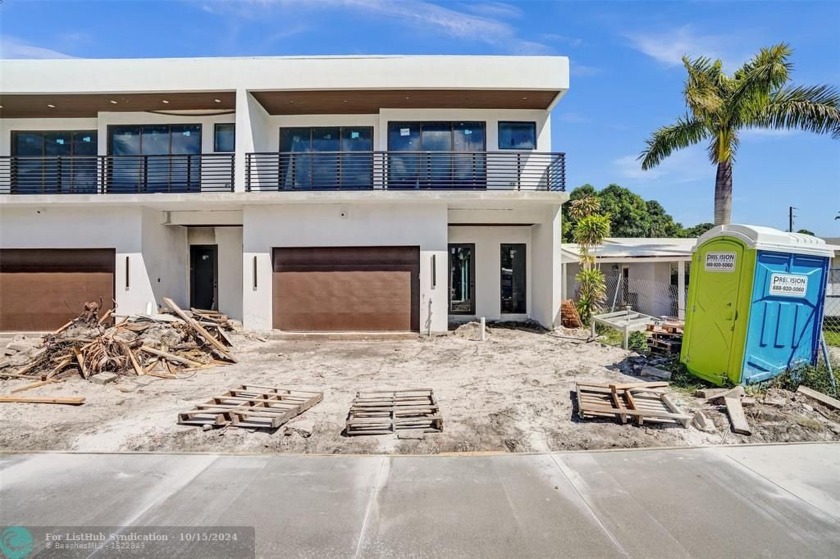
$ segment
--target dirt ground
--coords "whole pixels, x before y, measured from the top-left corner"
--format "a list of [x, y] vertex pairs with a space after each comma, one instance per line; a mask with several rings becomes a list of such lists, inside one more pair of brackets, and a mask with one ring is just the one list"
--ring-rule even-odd
[[[758, 404], [745, 410], [754, 432], [750, 437], [731, 433], [726, 412], [686, 393], [674, 390], [674, 401], [689, 414], [701, 408], [718, 429], [711, 434], [690, 428], [622, 425], [610, 420], [579, 420], [573, 405], [574, 381], [638, 381], [620, 371], [631, 370], [632, 353], [584, 340], [585, 333], [573, 331], [543, 333], [501, 328], [492, 328], [485, 342], [477, 341], [476, 329], [467, 325], [449, 336], [385, 341], [261, 340], [242, 335], [235, 336], [238, 364], [199, 371], [174, 380], [124, 375], [116, 384], [100, 385], [77, 378], [23, 392], [33, 396], [85, 396], [86, 404], [79, 406], [0, 403], [0, 449], [10, 450], [141, 451], [268, 453], [405, 453], [426, 454], [493, 451], [519, 452], [664, 446], [687, 446], [768, 442], [840, 440], [840, 413], [785, 391], [773, 390], [760, 396]], [[323, 402], [273, 432], [231, 428], [209, 430], [176, 424], [178, 413], [242, 383], [324, 392]], [[347, 412], [357, 389], [433, 388], [445, 419], [443, 433], [348, 437], [342, 434]], [[31, 382], [26, 380], [0, 380], [0, 394]]]

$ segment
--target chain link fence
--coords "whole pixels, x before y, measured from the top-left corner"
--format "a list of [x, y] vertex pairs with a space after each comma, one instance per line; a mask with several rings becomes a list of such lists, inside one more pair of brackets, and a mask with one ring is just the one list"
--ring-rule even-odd
[[829, 345], [840, 346], [840, 268], [837, 268], [829, 270], [824, 311], [824, 316], [823, 329], [826, 341]]
[[[628, 306], [633, 310], [645, 314], [658, 317], [679, 317], [679, 307], [678, 286], [647, 279], [632, 278], [626, 278], [619, 274], [612, 274], [605, 277], [606, 285], [606, 299], [604, 305], [605, 312], [610, 311], [621, 310]], [[683, 303], [687, 298], [687, 288]]]

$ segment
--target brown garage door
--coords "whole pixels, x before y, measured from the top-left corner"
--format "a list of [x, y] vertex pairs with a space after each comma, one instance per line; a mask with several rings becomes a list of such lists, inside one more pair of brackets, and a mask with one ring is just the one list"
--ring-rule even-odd
[[273, 323], [275, 328], [288, 331], [419, 331], [419, 247], [342, 247], [338, 248], [275, 248], [273, 254]]
[[90, 301], [101, 302], [103, 309], [113, 308], [114, 288], [115, 250], [111, 249], [1, 249], [0, 254], [0, 331], [44, 331], [56, 329], [82, 312], [84, 303]]

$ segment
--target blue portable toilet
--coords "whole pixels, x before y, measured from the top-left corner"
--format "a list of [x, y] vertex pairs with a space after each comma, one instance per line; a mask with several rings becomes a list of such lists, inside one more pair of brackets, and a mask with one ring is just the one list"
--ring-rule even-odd
[[700, 237], [695, 248], [683, 346], [681, 359], [692, 373], [717, 383], [723, 376], [744, 384], [761, 382], [792, 368], [817, 362], [829, 264], [834, 249], [814, 236], [785, 232], [765, 227], [742, 225], [722, 225], [714, 228]]

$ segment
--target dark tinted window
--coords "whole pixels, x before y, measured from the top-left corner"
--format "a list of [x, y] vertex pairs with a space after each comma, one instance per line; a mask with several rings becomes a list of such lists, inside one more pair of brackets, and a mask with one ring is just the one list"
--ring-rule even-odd
[[214, 132], [214, 152], [235, 152], [235, 124], [216, 124]]
[[535, 122], [499, 122], [499, 136], [498, 141], [499, 145], [499, 149], [506, 149], [529, 150], [536, 149], [536, 126]]

